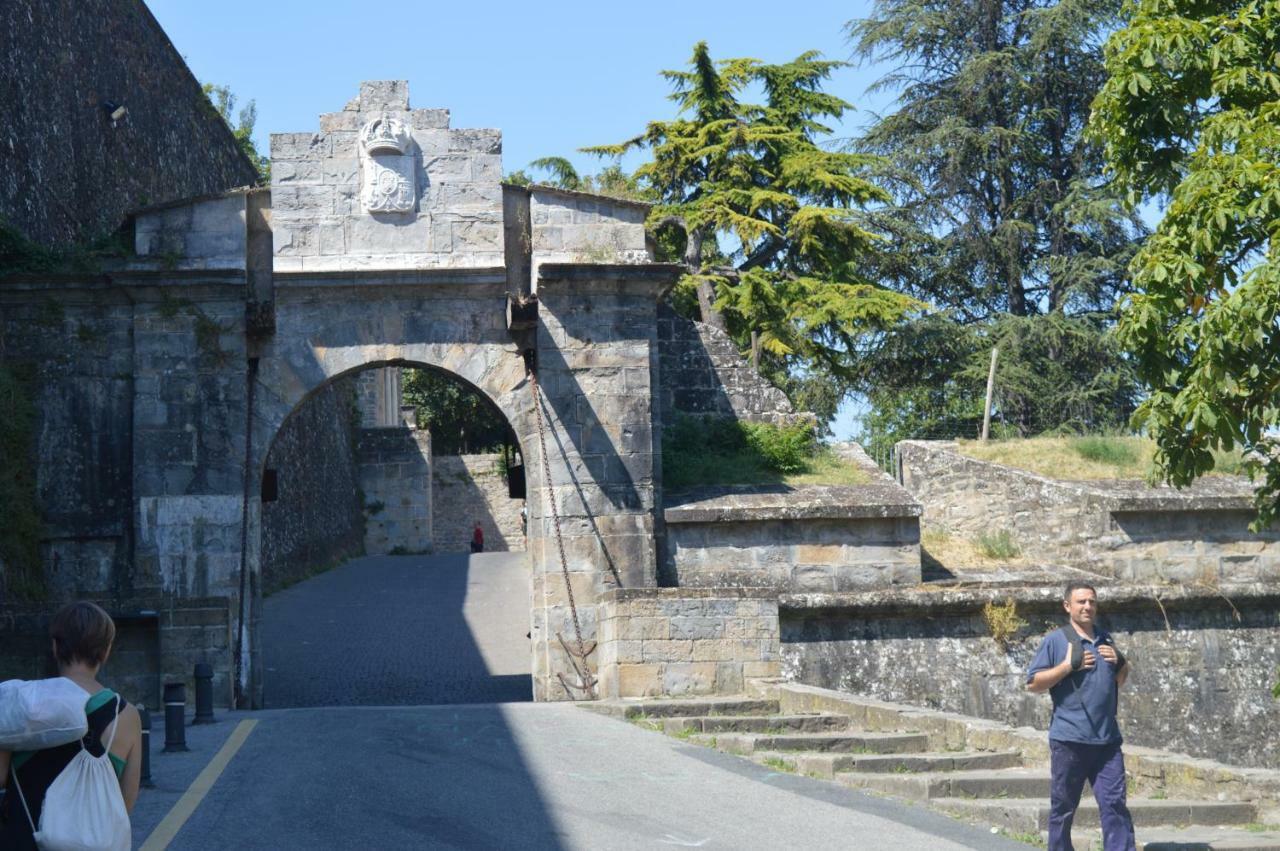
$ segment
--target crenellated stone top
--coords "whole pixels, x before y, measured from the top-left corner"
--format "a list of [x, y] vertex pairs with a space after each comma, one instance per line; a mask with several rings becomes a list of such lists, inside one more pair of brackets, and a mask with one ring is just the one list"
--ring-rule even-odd
[[407, 81], [366, 81], [342, 111], [320, 115], [318, 132], [271, 134], [272, 220], [276, 272], [369, 269], [413, 269], [447, 267], [498, 267], [504, 264], [501, 135], [497, 129], [450, 129], [448, 109], [411, 109]]

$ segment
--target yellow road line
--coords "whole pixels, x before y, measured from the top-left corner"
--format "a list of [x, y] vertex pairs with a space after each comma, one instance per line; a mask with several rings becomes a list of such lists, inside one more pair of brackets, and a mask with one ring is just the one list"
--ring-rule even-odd
[[215, 756], [201, 772], [183, 795], [140, 847], [138, 851], [163, 851], [172, 841], [185, 823], [202, 801], [258, 723], [257, 719], [241, 721]]

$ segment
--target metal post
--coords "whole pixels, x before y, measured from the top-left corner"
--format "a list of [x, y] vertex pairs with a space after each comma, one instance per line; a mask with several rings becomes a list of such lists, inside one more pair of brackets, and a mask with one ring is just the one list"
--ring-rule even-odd
[[137, 706], [141, 722], [141, 771], [140, 786], [144, 788], [154, 788], [154, 783], [151, 774], [151, 721], [149, 711], [142, 705]]
[[165, 745], [162, 752], [168, 753], [189, 751], [185, 739], [185, 682], [172, 682], [164, 684], [165, 722]]
[[200, 724], [213, 723], [214, 719], [212, 703], [212, 686], [213, 670], [211, 665], [207, 663], [197, 663], [194, 668], [195, 692], [195, 714], [191, 724]]

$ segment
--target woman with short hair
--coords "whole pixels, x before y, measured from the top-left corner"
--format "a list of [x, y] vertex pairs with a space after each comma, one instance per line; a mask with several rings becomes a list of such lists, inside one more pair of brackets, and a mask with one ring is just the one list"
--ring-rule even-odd
[[[31, 824], [39, 825], [46, 790], [83, 747], [92, 755], [101, 756], [110, 741], [109, 759], [117, 775], [126, 810], [132, 811], [138, 794], [141, 765], [141, 725], [138, 710], [96, 680], [99, 671], [109, 656], [115, 636], [115, 623], [101, 607], [89, 602], [76, 602], [63, 607], [54, 616], [49, 627], [53, 654], [57, 664], [58, 675], [72, 680], [90, 695], [86, 707], [89, 729], [84, 739], [38, 751], [0, 752], [0, 789], [8, 788], [0, 803], [0, 847], [9, 851], [37, 851]], [[16, 775], [22, 795], [9, 779]], [[24, 811], [23, 798], [31, 817]]]

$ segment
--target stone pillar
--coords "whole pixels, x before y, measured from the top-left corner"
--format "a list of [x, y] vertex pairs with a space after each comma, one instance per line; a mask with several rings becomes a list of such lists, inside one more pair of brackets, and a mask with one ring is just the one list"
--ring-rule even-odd
[[[538, 376], [542, 390], [550, 480], [559, 517], [570, 584], [564, 580], [536, 437], [528, 464], [537, 468], [528, 499], [530, 516], [533, 577], [534, 699], [581, 699], [581, 692], [566, 692], [555, 673], [573, 677], [573, 668], [556, 635], [575, 645], [568, 591], [572, 591], [585, 642], [596, 640], [598, 598], [606, 589], [656, 587], [654, 462], [655, 454], [653, 387], [656, 382], [656, 307], [659, 294], [675, 280], [676, 269], [666, 266], [542, 265], [539, 280]], [[599, 662], [594, 654], [587, 660], [593, 671]]]

